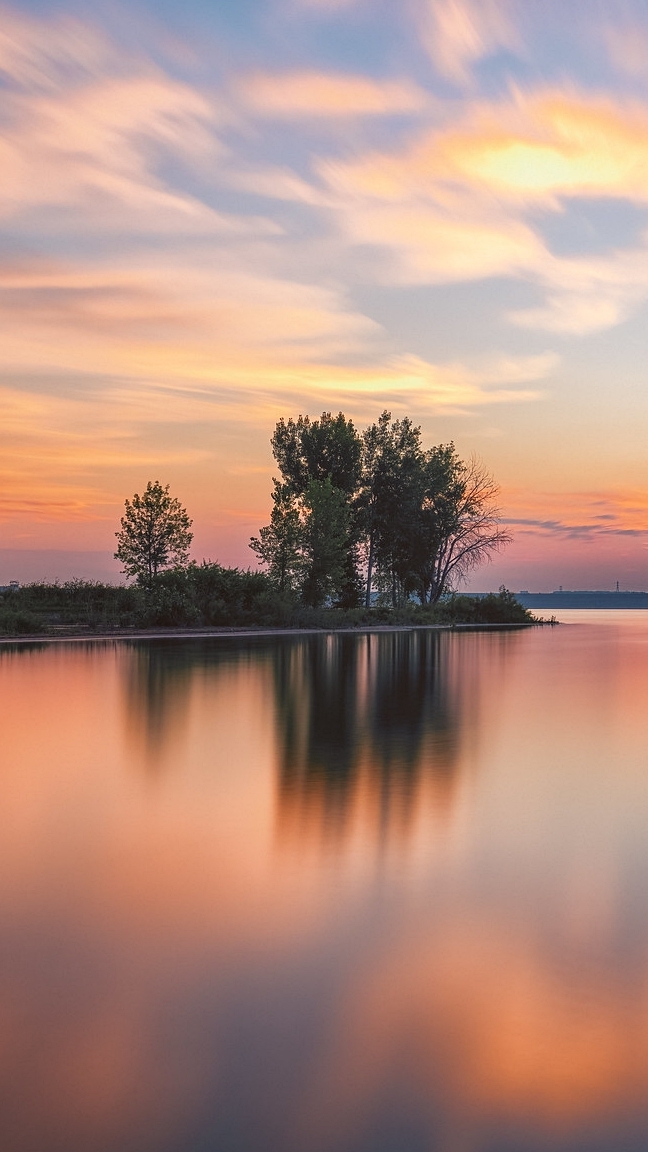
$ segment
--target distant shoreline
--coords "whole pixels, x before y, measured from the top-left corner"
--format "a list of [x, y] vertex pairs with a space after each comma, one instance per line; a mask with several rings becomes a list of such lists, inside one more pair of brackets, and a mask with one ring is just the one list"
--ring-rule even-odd
[[[558, 590], [548, 593], [534, 593], [523, 590], [514, 594], [520, 604], [532, 611], [539, 610], [555, 611], [568, 609], [585, 610], [648, 610], [648, 592], [622, 591], [563, 591]], [[478, 598], [480, 594], [473, 594]]]
[[556, 621], [539, 620], [527, 622], [505, 623], [429, 624], [381, 624], [340, 627], [302, 628], [267, 628], [251, 629], [247, 628], [177, 629], [120, 629], [90, 631], [71, 628], [52, 634], [52, 632], [28, 635], [0, 636], [0, 646], [33, 644], [86, 643], [113, 641], [150, 640], [223, 639], [269, 638], [341, 634], [351, 635], [412, 632], [503, 631], [555, 625]]

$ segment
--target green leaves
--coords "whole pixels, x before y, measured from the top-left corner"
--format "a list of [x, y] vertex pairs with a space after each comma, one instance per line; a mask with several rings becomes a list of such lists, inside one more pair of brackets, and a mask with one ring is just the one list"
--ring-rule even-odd
[[171, 497], [168, 485], [164, 486], [158, 480], [148, 483], [143, 495], [134, 494], [132, 501], [125, 500], [125, 512], [121, 520], [121, 529], [116, 534], [118, 545], [115, 558], [121, 561], [125, 574], [143, 584], [150, 584], [161, 570], [173, 566], [181, 566], [187, 563], [193, 534], [190, 530], [192, 522], [177, 498]]
[[334, 417], [324, 411], [320, 420], [311, 421], [308, 416], [278, 421], [272, 440], [273, 453], [281, 471], [282, 481], [274, 479], [273, 504], [270, 524], [260, 529], [259, 535], [251, 539], [250, 546], [264, 565], [279, 591], [297, 593], [306, 605], [316, 608], [328, 600], [355, 607], [359, 599], [360, 578], [357, 569], [357, 511], [353, 503], [360, 484], [362, 444], [353, 424], [341, 413]]
[[435, 604], [445, 592], [458, 586], [473, 569], [510, 541], [496, 508], [497, 485], [477, 460], [461, 461], [452, 443], [423, 448], [420, 428], [407, 417], [394, 421], [386, 410], [360, 437], [351, 421], [340, 412], [335, 418], [325, 411], [318, 421], [305, 416], [279, 421], [272, 438], [273, 451], [283, 478], [274, 482], [272, 521], [250, 543], [279, 590], [298, 592], [305, 604], [316, 607], [328, 602], [353, 607], [359, 602], [362, 557], [365, 570], [365, 606], [370, 608], [374, 583], [395, 608], [414, 596], [422, 604]]
[[251, 538], [250, 546], [265, 566], [278, 591], [282, 593], [294, 591], [300, 584], [305, 564], [303, 553], [305, 534], [300, 508], [290, 485], [274, 480], [274, 489], [272, 495], [273, 506], [270, 525], [261, 528], [258, 537]]

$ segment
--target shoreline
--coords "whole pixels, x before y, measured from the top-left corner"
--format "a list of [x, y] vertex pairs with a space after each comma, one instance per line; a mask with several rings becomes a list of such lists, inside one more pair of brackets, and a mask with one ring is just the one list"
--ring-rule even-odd
[[429, 624], [383, 624], [323, 628], [267, 628], [155, 629], [119, 629], [81, 632], [73, 628], [66, 631], [10, 636], [0, 636], [0, 645], [75, 643], [85, 643], [117, 641], [213, 639], [232, 639], [269, 638], [341, 634], [361, 634], [430, 631], [498, 631], [514, 629], [524, 629], [548, 625], [551, 621], [540, 620], [531, 622], [507, 623]]

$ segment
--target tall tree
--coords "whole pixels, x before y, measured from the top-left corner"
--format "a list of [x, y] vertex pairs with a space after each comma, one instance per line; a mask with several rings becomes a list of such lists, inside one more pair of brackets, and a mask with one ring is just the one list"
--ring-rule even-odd
[[[339, 602], [346, 607], [355, 606], [359, 601], [361, 586], [358, 551], [360, 526], [355, 502], [360, 480], [362, 447], [361, 440], [352, 421], [339, 412], [335, 417], [329, 412], [323, 412], [320, 419], [312, 420], [307, 416], [300, 416], [296, 419], [280, 420], [277, 424], [271, 441], [274, 456], [279, 466], [284, 483], [294, 494], [302, 510], [302, 519], [311, 523], [315, 512], [308, 507], [307, 492], [312, 482], [324, 484], [328, 481], [333, 489], [341, 493], [348, 510], [346, 533], [346, 551], [342, 573], [336, 579], [335, 594]], [[306, 598], [311, 597], [313, 585], [307, 579], [304, 592]]]
[[361, 494], [358, 502], [364, 516], [364, 533], [367, 561], [365, 604], [370, 606], [372, 585], [376, 568], [381, 587], [390, 589], [393, 607], [406, 590], [408, 573], [411, 566], [411, 549], [412, 527], [416, 520], [421, 497], [423, 455], [420, 429], [408, 417], [392, 422], [390, 413], [384, 410], [378, 422], [365, 431], [363, 438], [363, 473]]
[[359, 437], [351, 420], [324, 412], [318, 421], [303, 417], [278, 421], [271, 442], [283, 481], [275, 481], [271, 522], [250, 544], [282, 589], [298, 587], [306, 603], [321, 604], [329, 597], [349, 608], [360, 601], [360, 554], [366, 563], [365, 604], [370, 607], [373, 583], [388, 592], [393, 606], [414, 594], [424, 603], [436, 603], [445, 591], [456, 587], [471, 570], [505, 545], [510, 538], [502, 528], [496, 502], [497, 486], [479, 462], [460, 460], [452, 443], [423, 450], [421, 430], [407, 417], [394, 421], [387, 411]]
[[418, 553], [414, 567], [422, 602], [436, 603], [444, 592], [457, 587], [469, 573], [511, 542], [511, 535], [501, 527], [501, 514], [497, 504], [498, 486], [480, 461], [475, 458], [465, 462], [458, 458], [453, 443], [430, 450], [426, 459], [426, 483], [418, 530]]
[[362, 435], [362, 457], [361, 486], [357, 502], [362, 534], [364, 539], [367, 570], [364, 601], [367, 609], [371, 604], [372, 588], [380, 514], [380, 490], [387, 460], [387, 450], [389, 441], [391, 414], [384, 409], [377, 423], [372, 424]]
[[297, 496], [303, 496], [311, 480], [323, 481], [328, 478], [333, 486], [351, 497], [357, 489], [360, 475], [362, 446], [360, 439], [352, 421], [347, 419], [341, 411], [335, 418], [330, 412], [323, 412], [320, 419], [311, 421], [309, 417], [300, 415], [296, 421], [280, 419], [276, 426], [271, 442], [274, 456], [279, 466], [285, 483], [289, 484]]
[[148, 483], [142, 496], [135, 494], [131, 502], [126, 498], [120, 531], [115, 534], [118, 542], [115, 558], [121, 561], [125, 575], [136, 578], [140, 584], [150, 584], [160, 571], [169, 567], [182, 566], [187, 562], [193, 535], [191, 528], [192, 521], [178, 499], [170, 495], [169, 485], [164, 486], [157, 480]]
[[302, 596], [305, 603], [314, 607], [321, 606], [327, 598], [338, 598], [343, 587], [349, 553], [350, 509], [344, 493], [327, 478], [323, 480], [310, 479], [304, 497], [305, 519], [304, 528], [304, 549], [305, 571]]
[[436, 603], [446, 590], [458, 586], [468, 573], [509, 542], [510, 536], [501, 528], [499, 511], [496, 505], [497, 486], [483, 467], [474, 459], [465, 464], [458, 456], [452, 443], [423, 450], [420, 429], [407, 418], [392, 422], [389, 412], [383, 412], [378, 423], [368, 428], [363, 437], [363, 486], [360, 504], [364, 511], [367, 560], [366, 602], [369, 606], [375, 568], [381, 588], [389, 593], [394, 608], [401, 599], [416, 594], [422, 603]]
[[272, 496], [273, 506], [269, 525], [261, 528], [258, 537], [251, 537], [250, 546], [265, 567], [281, 593], [293, 591], [297, 587], [304, 568], [304, 561], [302, 551], [304, 540], [304, 528], [294, 492], [288, 484], [283, 484], [275, 479]]

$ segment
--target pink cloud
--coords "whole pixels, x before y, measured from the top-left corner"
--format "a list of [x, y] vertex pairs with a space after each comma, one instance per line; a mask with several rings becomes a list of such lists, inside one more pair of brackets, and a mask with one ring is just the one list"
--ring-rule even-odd
[[245, 103], [258, 115], [286, 119], [297, 119], [302, 117], [329, 118], [343, 118], [359, 116], [383, 116], [422, 112], [428, 102], [427, 94], [410, 81], [375, 81], [364, 76], [301, 71], [287, 73], [259, 74], [249, 77], [238, 85]]

